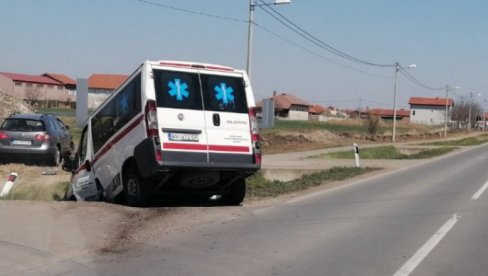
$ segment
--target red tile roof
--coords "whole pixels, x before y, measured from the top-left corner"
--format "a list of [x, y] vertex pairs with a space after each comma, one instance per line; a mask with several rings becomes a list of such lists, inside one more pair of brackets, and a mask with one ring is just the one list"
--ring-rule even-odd
[[[379, 116], [389, 116], [393, 117], [393, 115], [394, 111], [390, 109], [370, 109], [369, 112], [370, 115]], [[410, 112], [409, 110], [399, 109], [401, 110], [397, 110], [397, 117], [410, 117]]]
[[315, 114], [319, 114], [326, 113], [327, 109], [319, 105], [313, 105], [309, 107], [309, 113]]
[[275, 104], [276, 109], [280, 110], [281, 109], [289, 109], [291, 105], [295, 105], [310, 106], [310, 104], [303, 100], [291, 94], [283, 93], [278, 95], [274, 96]]
[[89, 77], [88, 82], [88, 87], [94, 89], [99, 89], [114, 90], [118, 88], [128, 77], [127, 75], [113, 74], [93, 74]]
[[[281, 93], [283, 94], [275, 95], [274, 98], [275, 104], [275, 108], [278, 110], [289, 109], [291, 105], [311, 106], [312, 105], [303, 100], [293, 95], [285, 93]], [[263, 107], [262, 106], [262, 100], [258, 102], [257, 101], [256, 106], [259, 108]]]
[[46, 73], [42, 75], [49, 78], [50, 78], [59, 82], [65, 85], [76, 85], [76, 81], [69, 77], [65, 75], [61, 74]]
[[[411, 105], [419, 105], [438, 106], [446, 106], [446, 98], [437, 98], [439, 97], [433, 98], [413, 97], [411, 97], [409, 101], [410, 106]], [[448, 107], [454, 105], [454, 103], [453, 99], [449, 98], [447, 100]]]
[[57, 81], [50, 78], [44, 76], [32, 75], [14, 73], [2, 72], [0, 72], [0, 75], [4, 75], [5, 77], [9, 78], [14, 81], [21, 82], [35, 83], [53, 85], [60, 85], [61, 83]]

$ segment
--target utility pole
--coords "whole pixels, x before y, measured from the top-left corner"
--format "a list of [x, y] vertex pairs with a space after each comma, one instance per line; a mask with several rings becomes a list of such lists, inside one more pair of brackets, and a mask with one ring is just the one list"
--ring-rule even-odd
[[395, 142], [396, 132], [396, 116], [397, 112], [396, 103], [396, 97], [398, 85], [397, 80], [398, 76], [398, 72], [402, 69], [415, 68], [416, 66], [415, 64], [411, 64], [411, 65], [405, 67], [401, 67], [398, 61], [395, 64], [395, 79], [394, 92], [393, 111], [393, 123], [392, 136], [392, 140], [393, 144]]
[[471, 116], [472, 102], [473, 94], [471, 91], [470, 96], [469, 108], [468, 119], [468, 131], [471, 131]]

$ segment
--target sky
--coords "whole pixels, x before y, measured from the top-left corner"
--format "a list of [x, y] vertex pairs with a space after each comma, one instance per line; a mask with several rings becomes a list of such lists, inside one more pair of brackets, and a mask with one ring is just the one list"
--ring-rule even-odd
[[[247, 51], [249, 0], [0, 0], [0, 71], [29, 74], [62, 73], [74, 78], [86, 78], [93, 73], [131, 74], [144, 60], [181, 60], [213, 63], [245, 69]], [[276, 11], [308, 33], [339, 50], [361, 60], [379, 64], [393, 64], [398, 61], [402, 66], [416, 64], [416, 68], [405, 69], [421, 83], [431, 88], [461, 87], [449, 95], [457, 100], [472, 93], [478, 102], [485, 103], [488, 97], [488, 0], [411, 0], [407, 1], [379, 0], [292, 0], [291, 4], [271, 6]], [[344, 108], [393, 108], [395, 67], [378, 67], [350, 61], [327, 51], [298, 35], [266, 13], [263, 7], [256, 7], [254, 14], [255, 25], [253, 35], [251, 80], [256, 100], [271, 96], [273, 92], [293, 94], [311, 103]], [[445, 97], [445, 89], [438, 90], [426, 89], [409, 80], [401, 72], [398, 76], [397, 104], [399, 108], [408, 108], [409, 97]]]

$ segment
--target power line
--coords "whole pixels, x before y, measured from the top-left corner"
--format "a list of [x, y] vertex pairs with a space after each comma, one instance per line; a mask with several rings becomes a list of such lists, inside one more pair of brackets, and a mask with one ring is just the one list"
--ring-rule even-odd
[[[371, 66], [382, 67], [392, 67], [396, 64], [383, 64], [375, 63], [364, 60], [357, 58], [337, 49], [321, 40], [315, 36], [308, 32], [286, 17], [268, 5], [262, 0], [258, 0], [263, 4], [258, 6], [269, 15], [286, 27], [299, 35], [307, 40], [323, 49], [332, 53], [339, 56], [349, 60], [355, 62]], [[269, 11], [270, 9], [274, 14]]]
[[218, 15], [201, 12], [187, 9], [177, 7], [156, 2], [148, 0], [138, 0], [139, 2], [155, 6], [161, 7], [178, 11], [190, 14], [208, 17], [224, 20], [237, 22], [244, 23], [248, 23], [248, 21], [247, 20]]
[[354, 71], [375, 77], [386, 79], [391, 79], [391, 77], [382, 75], [375, 74], [355, 68], [351, 66], [341, 63], [326, 57], [313, 51], [298, 44], [288, 39], [287, 39], [280, 35], [261, 25], [254, 22], [253, 22], [255, 26], [265, 31], [281, 40], [294, 46], [313, 55], [340, 66], [342, 66]]
[[416, 84], [416, 85], [429, 90], [433, 90], [440, 91], [445, 89], [445, 86], [437, 88], [432, 87], [425, 84], [417, 79], [411, 74], [406, 70], [403, 68], [399, 70], [403, 75], [413, 83]]
[[[387, 79], [391, 79], [391, 77], [376, 74], [361, 70], [339, 62], [326, 57], [294, 42], [259, 24], [252, 22], [255, 26], [265, 31], [281, 40], [294, 46], [308, 53], [321, 58], [327, 61], [337, 65], [345, 67], [351, 70], [371, 76], [379, 78]], [[174, 6], [148, 0], [137, 0], [140, 2], [146, 4], [168, 9], [174, 10], [185, 13], [193, 15], [208, 17], [223, 20], [236, 22], [243, 23], [248, 23], [249, 21], [241, 19], [223, 16], [218, 15], [214, 14], [210, 14], [198, 11], [186, 9]]]

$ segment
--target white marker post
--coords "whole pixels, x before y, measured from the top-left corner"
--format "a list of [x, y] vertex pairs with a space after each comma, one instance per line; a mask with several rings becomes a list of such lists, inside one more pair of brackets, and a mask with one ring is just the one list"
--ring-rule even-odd
[[360, 168], [360, 161], [359, 150], [359, 146], [355, 143], [353, 144], [355, 156], [356, 167]]
[[4, 197], [5, 196], [9, 193], [13, 186], [16, 178], [18, 175], [17, 173], [13, 172], [12, 172], [7, 179], [7, 181], [4, 186], [0, 194], [0, 197]]

